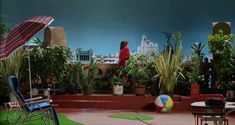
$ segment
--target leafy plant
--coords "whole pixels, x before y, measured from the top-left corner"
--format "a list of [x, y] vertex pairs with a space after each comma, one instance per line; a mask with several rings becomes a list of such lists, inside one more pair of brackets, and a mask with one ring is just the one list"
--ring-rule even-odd
[[181, 43], [176, 53], [173, 54], [171, 50], [171, 48], [167, 51], [166, 51], [158, 56], [155, 60], [154, 62], [155, 64], [155, 69], [157, 73], [158, 74], [154, 76], [155, 78], [159, 77], [159, 87], [161, 90], [161, 92], [165, 92], [171, 94], [173, 94], [173, 91], [179, 77], [184, 77], [184, 75], [182, 73], [182, 67], [183, 65], [181, 57], [182, 49]]
[[111, 82], [113, 85], [123, 85], [126, 81], [127, 83], [127, 79], [128, 79], [126, 75], [125, 74], [125, 68], [120, 68], [122, 69], [117, 70], [117, 72], [113, 74], [112, 73]]
[[78, 70], [79, 70], [79, 81], [83, 89], [82, 89], [83, 91], [88, 88], [90, 87], [94, 87], [93, 86], [98, 78], [99, 78], [98, 71], [98, 63], [96, 62], [92, 62], [89, 66], [83, 67], [85, 66], [80, 66]]
[[45, 63], [44, 66], [43, 74], [40, 74], [45, 77], [45, 75], [48, 76], [55, 76], [58, 81], [61, 82], [63, 80], [65, 72], [67, 67], [66, 66], [68, 62], [69, 57], [70, 59], [71, 54], [68, 48], [65, 48], [61, 46], [56, 46], [52, 48], [47, 48], [45, 52], [44, 50], [43, 57], [43, 62], [41, 63]]
[[226, 35], [224, 35], [222, 30], [219, 30], [218, 34], [213, 35], [209, 35], [208, 39], [208, 43], [209, 45], [210, 51], [213, 55], [213, 66], [214, 66], [216, 70], [217, 80], [219, 84], [217, 84], [218, 89], [219, 88], [223, 88], [224, 82], [225, 80], [226, 82], [226, 76], [229, 76], [233, 71], [233, 69], [230, 64], [231, 60], [232, 52], [232, 44], [233, 36], [232, 34]]
[[232, 53], [230, 65], [232, 68], [234, 72], [235, 69], [235, 47], [232, 48]]
[[226, 85], [225, 83], [225, 88], [228, 90], [235, 90], [235, 81], [229, 81]]
[[[60, 83], [62, 83], [65, 74], [67, 69], [67, 64], [69, 57], [70, 59], [71, 54], [68, 48], [65, 48], [61, 46], [54, 46], [56, 47], [48, 48], [44, 49], [39, 47], [31, 49], [30, 50], [30, 60], [32, 76], [32, 80], [37, 79], [40, 77], [42, 79], [42, 83], [46, 83], [46, 79], [49, 77], [54, 78]], [[28, 65], [28, 56], [29, 55], [25, 54], [24, 61], [24, 69], [21, 70], [25, 71], [25, 75], [27, 73]]]
[[200, 80], [201, 71], [200, 70], [201, 57], [203, 57], [204, 53], [202, 53], [202, 51], [205, 46], [204, 44], [203, 46], [201, 42], [197, 42], [195, 43], [191, 46], [192, 52], [193, 50], [192, 60], [192, 64], [191, 68], [192, 70], [193, 71], [189, 72], [189, 79], [192, 84], [198, 84], [198, 83]]
[[125, 68], [126, 71], [128, 75], [131, 75], [132, 79], [135, 84], [141, 84], [149, 78], [148, 70], [147, 67], [148, 61], [148, 57], [145, 55], [132, 55], [129, 59]]
[[80, 83], [79, 84], [79, 80], [80, 70], [82, 66], [80, 62], [75, 63], [77, 64], [68, 64], [67, 66], [67, 70], [65, 76], [64, 82], [67, 89], [67, 92], [71, 93], [78, 92], [79, 89], [82, 89], [82, 87]]
[[189, 73], [189, 79], [192, 85], [193, 84], [198, 84], [199, 80], [200, 72], [201, 74], [200, 69], [200, 57], [196, 54], [192, 56], [192, 66], [191, 67], [192, 71], [190, 72]]

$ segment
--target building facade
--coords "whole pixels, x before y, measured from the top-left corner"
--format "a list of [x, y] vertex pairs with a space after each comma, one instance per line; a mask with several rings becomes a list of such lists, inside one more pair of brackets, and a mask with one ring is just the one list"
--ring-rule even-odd
[[92, 55], [93, 57], [93, 50], [92, 49], [86, 50], [82, 50], [81, 48], [77, 48], [73, 53], [73, 59], [72, 60], [75, 64], [77, 62], [81, 62], [83, 64], [90, 64], [93, 60]]
[[141, 44], [138, 48], [138, 53], [140, 54], [144, 54], [150, 56], [156, 56], [154, 55], [158, 54], [158, 44], [155, 42], [151, 42], [148, 40], [146, 35], [143, 35], [142, 37]]

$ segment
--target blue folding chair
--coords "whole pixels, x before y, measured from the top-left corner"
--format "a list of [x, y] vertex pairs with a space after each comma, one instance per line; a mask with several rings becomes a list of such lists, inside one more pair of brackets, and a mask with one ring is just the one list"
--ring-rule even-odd
[[36, 116], [42, 119], [45, 124], [51, 124], [50, 119], [52, 119], [54, 124], [57, 125], [59, 125], [59, 121], [58, 118], [57, 113], [54, 107], [50, 104], [50, 100], [48, 99], [42, 99], [41, 97], [37, 98], [25, 99], [21, 93], [19, 89], [19, 82], [16, 76], [10, 75], [8, 78], [8, 83], [10, 88], [16, 97], [18, 102], [19, 102], [21, 109], [21, 113], [22, 113], [16, 121], [16, 123], [23, 124], [24, 124], [25, 121], [30, 120], [35, 117], [36, 119]]

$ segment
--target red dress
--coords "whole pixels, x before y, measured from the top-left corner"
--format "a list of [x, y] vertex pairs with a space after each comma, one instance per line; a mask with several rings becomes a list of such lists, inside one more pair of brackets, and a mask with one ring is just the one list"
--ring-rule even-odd
[[124, 48], [120, 50], [119, 57], [119, 62], [118, 63], [119, 67], [124, 67], [126, 62], [126, 60], [128, 60], [130, 56], [129, 49], [128, 47], [124, 47]]

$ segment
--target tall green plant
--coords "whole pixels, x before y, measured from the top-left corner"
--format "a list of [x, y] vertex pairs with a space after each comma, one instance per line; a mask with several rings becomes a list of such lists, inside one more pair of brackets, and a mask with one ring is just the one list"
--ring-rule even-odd
[[219, 30], [218, 34], [213, 35], [209, 35], [208, 38], [208, 43], [210, 51], [213, 55], [213, 66], [215, 67], [217, 76], [217, 80], [219, 84], [216, 86], [219, 88], [223, 88], [224, 81], [226, 81], [225, 77], [230, 75], [233, 71], [230, 64], [232, 53], [232, 47], [233, 35], [231, 34], [227, 35], [223, 34], [223, 31], [221, 30]]
[[52, 76], [56, 77], [57, 81], [59, 82], [63, 81], [64, 75], [66, 71], [68, 60], [70, 58], [71, 54], [67, 47], [65, 48], [61, 46], [55, 46], [51, 48], [46, 48], [44, 52], [43, 50], [43, 59], [41, 63], [43, 63], [43, 67], [42, 74], [40, 75], [44, 76], [44, 78], [48, 76]]
[[93, 62], [88, 66], [86, 67], [82, 66], [82, 65], [81, 63], [79, 67], [78, 65], [79, 75], [79, 81], [81, 85], [82, 89], [83, 90], [87, 88], [88, 87], [92, 87], [95, 83], [98, 78], [99, 78], [98, 71], [98, 64], [97, 62]]
[[184, 75], [182, 73], [182, 67], [183, 65], [181, 57], [182, 49], [181, 43], [180, 46], [178, 48], [177, 52], [173, 54], [171, 50], [171, 48], [167, 51], [166, 51], [158, 56], [155, 60], [155, 69], [157, 73], [158, 74], [153, 77], [159, 77], [159, 85], [161, 92], [165, 92], [168, 93], [173, 94], [174, 87], [176, 86], [178, 78], [180, 77], [184, 77]]
[[19, 78], [21, 77], [21, 73], [20, 71], [22, 64], [24, 51], [23, 50], [20, 50], [13, 52], [9, 57], [5, 59], [0, 61], [0, 73], [2, 76], [3, 83], [5, 84], [7, 83], [7, 79], [9, 75], [15, 75]]
[[200, 72], [201, 74], [200, 67], [200, 57], [196, 54], [195, 53], [192, 57], [192, 64], [191, 68], [192, 70], [189, 74], [189, 79], [192, 85], [193, 84], [198, 84], [199, 80]]
[[177, 33], [174, 33], [172, 37], [175, 43], [174, 42], [174, 46], [173, 50], [175, 53], [178, 48], [176, 47], [179, 47], [180, 43], [182, 43], [182, 37], [180, 32], [175, 32]]
[[200, 65], [201, 61], [202, 56], [203, 58], [204, 53], [202, 53], [203, 48], [204, 50], [205, 44], [203, 46], [201, 42], [197, 42], [195, 43], [191, 46], [191, 48], [193, 52], [192, 59], [192, 63], [191, 67], [192, 71], [190, 72], [189, 72], [188, 76], [189, 74], [189, 79], [192, 85], [193, 84], [198, 84], [200, 75], [201, 73]]

